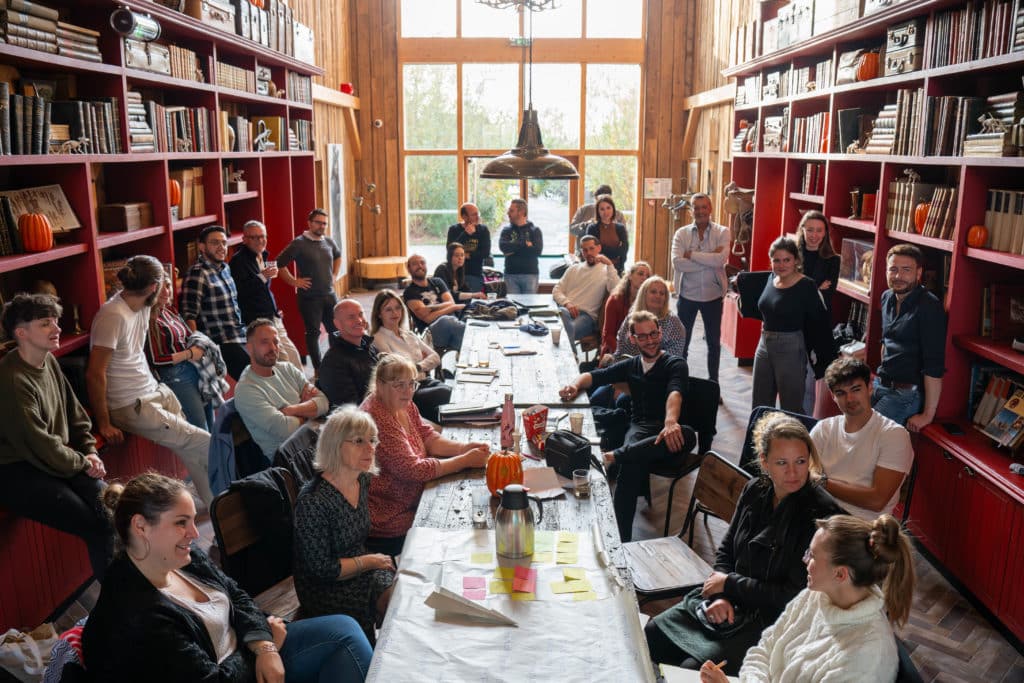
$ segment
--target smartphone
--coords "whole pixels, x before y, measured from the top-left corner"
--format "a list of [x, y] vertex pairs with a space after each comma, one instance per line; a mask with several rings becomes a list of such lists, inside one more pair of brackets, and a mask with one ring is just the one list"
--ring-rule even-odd
[[961, 427], [958, 424], [950, 422], [945, 422], [941, 424], [945, 430], [951, 435], [956, 436], [963, 436], [965, 433]]

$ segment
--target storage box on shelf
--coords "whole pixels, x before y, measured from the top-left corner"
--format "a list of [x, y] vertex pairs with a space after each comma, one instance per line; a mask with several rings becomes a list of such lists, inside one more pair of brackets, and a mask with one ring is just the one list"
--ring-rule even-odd
[[[36, 100], [20, 105], [21, 127], [7, 129], [18, 136], [7, 144], [0, 125], [0, 192], [58, 185], [80, 227], [58, 234], [53, 249], [0, 256], [0, 293], [5, 297], [50, 282], [66, 306], [60, 355], [88, 347], [88, 329], [120, 261], [137, 253], [151, 254], [183, 271], [195, 256], [195, 237], [203, 226], [219, 222], [229, 228], [233, 245], [240, 241], [242, 224], [253, 217], [267, 223], [271, 251], [275, 253], [291, 240], [314, 202], [314, 157], [310, 145], [312, 114], [309, 79], [321, 70], [252, 41], [206, 27], [185, 14], [148, 0], [40, 0], [41, 4], [60, 10], [61, 21], [81, 29], [67, 41], [94, 44], [91, 55], [49, 52], [8, 43], [0, 45], [0, 64], [8, 67], [7, 104], [16, 96], [42, 97], [50, 106], [50, 149], [45, 148], [45, 126], [33, 127], [40, 135], [23, 137], [26, 110], [36, 125]], [[89, 576], [84, 545], [71, 537], [0, 511], [0, 553], [15, 560], [0, 564], [0, 622], [4, 627], [40, 623]], [[162, 64], [129, 63], [123, 38], [108, 25], [110, 13], [121, 5], [152, 15], [162, 26], [161, 44], [168, 46], [169, 74]], [[233, 107], [249, 117], [279, 117], [283, 142], [275, 151], [254, 152], [252, 144], [227, 151], [218, 113]], [[109, 473], [125, 478], [151, 467], [184, 475], [171, 453], [131, 437], [124, 445], [106, 452]], [[268, 94], [246, 93], [217, 83], [217, 63], [265, 70]], [[245, 192], [225, 192], [225, 165], [244, 172]], [[278, 299], [291, 325], [300, 320], [293, 295], [280, 290]], [[169, 179], [191, 169], [191, 186], [172, 188]], [[129, 206], [148, 205], [150, 218], [134, 223]], [[303, 132], [302, 150], [290, 144], [288, 130]], [[101, 206], [124, 205], [122, 214], [102, 215]], [[290, 331], [302, 344], [302, 329]]]
[[[925, 279], [944, 302], [948, 313], [946, 368], [935, 424], [926, 429], [919, 443], [919, 475], [911, 509], [910, 526], [925, 545], [952, 574], [1019, 637], [1024, 638], [1024, 603], [1013, 588], [1024, 574], [1024, 563], [1006, 551], [1024, 536], [1024, 480], [1007, 472], [1012, 456], [971, 426], [965, 397], [971, 394], [972, 370], [980, 363], [996, 364], [1007, 372], [1024, 373], [1024, 354], [1011, 349], [1009, 340], [991, 338], [985, 294], [992, 283], [1020, 283], [1024, 275], [1024, 156], [981, 156], [1019, 154], [1019, 134], [1009, 127], [1024, 110], [1020, 73], [1024, 65], [1024, 50], [1013, 51], [1017, 39], [1003, 22], [976, 22], [998, 4], [909, 1], [883, 6], [827, 33], [788, 44], [724, 72], [741, 83], [759, 84], [771, 73], [781, 73], [780, 81], [804, 78], [802, 69], [821, 60], [838, 64], [841, 53], [859, 46], [881, 45], [913, 30], [915, 43], [924, 47], [920, 70], [913, 56], [901, 73], [843, 85], [816, 85], [813, 93], [783, 93], [769, 101], [750, 99], [751, 88], [744, 88], [744, 106], [735, 114], [734, 131], [740, 134], [739, 120], [762, 121], [789, 106], [789, 129], [778, 134], [789, 138], [791, 152], [766, 151], [756, 146], [732, 156], [732, 177], [740, 186], [755, 187], [754, 233], [749, 246], [749, 269], [768, 269], [767, 246], [781, 234], [794, 232], [804, 210], [821, 208], [831, 220], [833, 246], [838, 251], [858, 240], [880, 260], [895, 243], [916, 243], [926, 255]], [[885, 268], [876, 263], [853, 287], [841, 281], [832, 308], [836, 321], [844, 320], [853, 308], [866, 307], [866, 360], [877, 367], [881, 337], [879, 299], [887, 286]], [[804, 134], [796, 123], [816, 115], [829, 115], [827, 153], [795, 153]], [[823, 164], [821, 191], [807, 193], [809, 166]], [[963, 422], [967, 437], [950, 437], [938, 424], [951, 418]], [[1007, 133], [988, 137], [977, 120], [987, 110], [991, 129], [1006, 127]], [[877, 120], [882, 111], [892, 118], [888, 140]], [[774, 4], [763, 2], [761, 21], [773, 21]], [[743, 320], [724, 320], [722, 332], [738, 330]], [[737, 339], [726, 342], [735, 351], [744, 345]], [[737, 314], [726, 305], [726, 318]], [[874, 153], [855, 153], [866, 146]]]

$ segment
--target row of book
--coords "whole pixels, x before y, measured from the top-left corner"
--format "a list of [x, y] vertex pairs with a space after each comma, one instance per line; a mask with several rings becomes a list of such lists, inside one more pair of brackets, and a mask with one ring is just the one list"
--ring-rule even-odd
[[12, 207], [10, 198], [5, 196], [0, 196], [0, 256], [7, 256], [23, 252], [20, 233]]
[[995, 441], [997, 445], [1015, 449], [1024, 443], [1024, 384], [1019, 377], [994, 374], [990, 376], [984, 392], [977, 404], [972, 419], [975, 426]]
[[170, 57], [170, 68], [172, 77], [195, 82], [207, 82], [201, 64], [201, 60], [195, 51], [173, 44], [167, 45]]
[[1016, 4], [1013, 0], [986, 0], [969, 2], [964, 6], [937, 13], [927, 37], [927, 52], [930, 56], [930, 67], [939, 67], [1007, 54], [1011, 50], [1013, 38], [1011, 34], [1014, 24], [1011, 20]]
[[312, 80], [310, 76], [289, 71], [287, 74], [287, 95], [290, 100], [297, 102], [308, 104], [312, 104]]
[[196, 216], [206, 215], [205, 202], [204, 170], [202, 165], [187, 168], [171, 169], [168, 174], [170, 179], [177, 180], [181, 188], [181, 202], [178, 206], [178, 220]]
[[824, 195], [825, 169], [825, 164], [822, 162], [809, 162], [804, 165], [801, 176], [801, 192], [805, 194], [816, 195]]
[[830, 112], [822, 112], [806, 117], [798, 117], [793, 119], [793, 128], [790, 145], [791, 151], [795, 153], [825, 153], [829, 152], [830, 124]]
[[310, 151], [313, 149], [312, 144], [312, 122], [298, 119], [290, 120], [292, 138], [289, 142], [289, 150], [298, 151]]
[[28, 0], [4, 0], [0, 5], [0, 29], [4, 42], [19, 47], [95, 62], [102, 62], [98, 44], [99, 32], [61, 21], [57, 10]]
[[925, 101], [923, 88], [913, 89], [908, 88], [897, 90], [897, 99], [895, 103], [884, 105], [872, 123], [872, 129], [865, 150], [868, 154], [888, 154], [903, 155], [916, 154], [921, 141], [920, 113]]
[[211, 132], [211, 110], [203, 107], [168, 106], [147, 99], [144, 103], [152, 132], [154, 149], [148, 151], [167, 152], [213, 152]]
[[1024, 255], [1024, 191], [999, 189], [988, 189], [984, 223], [988, 231], [987, 249], [1014, 254]]
[[239, 67], [218, 61], [216, 64], [215, 75], [216, 85], [246, 92], [252, 93], [256, 93], [256, 74], [254, 70]]
[[[957, 209], [956, 188], [935, 184], [918, 182], [910, 178], [890, 181], [887, 207], [886, 226], [890, 231], [913, 233], [918, 233], [928, 237], [947, 240], [952, 238]], [[915, 221], [918, 205], [927, 204], [928, 208], [924, 223], [919, 231]]]
[[70, 100], [48, 101], [41, 95], [22, 95], [9, 93], [9, 83], [1, 82], [0, 87], [0, 151], [4, 154], [46, 154], [50, 153], [115, 154], [122, 152], [121, 131], [117, 98], [112, 97], [93, 100]]

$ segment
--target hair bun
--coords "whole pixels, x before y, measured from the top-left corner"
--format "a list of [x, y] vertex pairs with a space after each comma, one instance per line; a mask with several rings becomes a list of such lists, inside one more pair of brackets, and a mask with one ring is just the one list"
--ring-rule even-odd
[[119, 501], [124, 490], [124, 485], [120, 483], [112, 483], [107, 486], [101, 494], [100, 500], [104, 507], [113, 512], [116, 508]]
[[872, 554], [878, 559], [888, 563], [894, 562], [899, 555], [899, 539], [901, 530], [899, 522], [892, 515], [882, 514], [873, 523], [869, 538], [869, 545], [872, 550]]

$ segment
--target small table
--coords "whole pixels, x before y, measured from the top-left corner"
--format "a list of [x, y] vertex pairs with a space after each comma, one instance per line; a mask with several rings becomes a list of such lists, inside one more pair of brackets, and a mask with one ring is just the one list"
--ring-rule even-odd
[[376, 257], [365, 257], [356, 260], [356, 270], [361, 280], [395, 280], [398, 286], [402, 279], [407, 276], [406, 265], [406, 256], [378, 256]]

